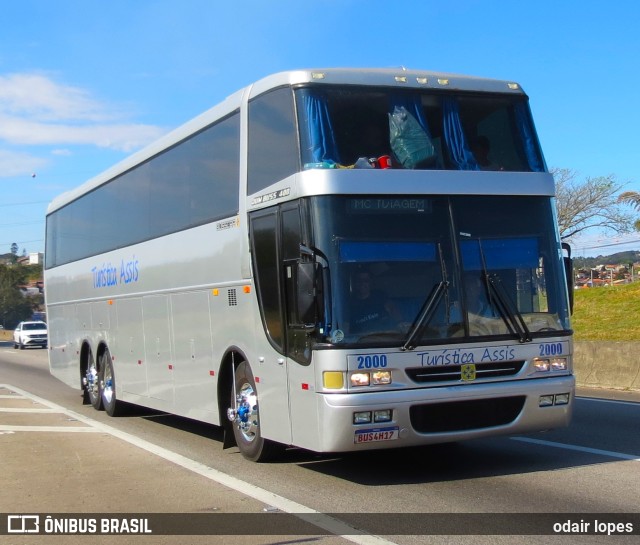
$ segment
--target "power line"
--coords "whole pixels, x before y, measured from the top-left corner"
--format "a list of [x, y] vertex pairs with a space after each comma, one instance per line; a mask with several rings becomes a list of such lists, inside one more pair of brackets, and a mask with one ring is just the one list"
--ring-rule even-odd
[[43, 224], [45, 220], [37, 220], [35, 221], [31, 221], [14, 223], [10, 223], [0, 224], [0, 227], [8, 227], [21, 226], [28, 225]]
[[625, 245], [640, 242], [640, 238], [635, 238], [637, 239], [628, 240], [628, 241], [606, 244], [605, 244], [593, 246], [577, 247], [576, 250], [585, 250], [596, 249], [615, 246]]
[[28, 205], [45, 204], [46, 204], [50, 202], [51, 201], [46, 200], [48, 201], [36, 201], [24, 202], [4, 203], [0, 204], [0, 207], [24, 206]]
[[42, 242], [45, 240], [43, 239], [38, 239], [36, 240], [21, 241], [5, 242], [0, 242], [0, 246], [15, 244], [19, 246], [21, 246], [25, 244], [32, 243]]

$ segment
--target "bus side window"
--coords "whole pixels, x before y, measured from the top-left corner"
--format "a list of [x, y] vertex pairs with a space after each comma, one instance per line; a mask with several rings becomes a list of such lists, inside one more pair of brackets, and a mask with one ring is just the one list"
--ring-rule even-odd
[[281, 180], [298, 171], [300, 166], [292, 91], [288, 87], [274, 90], [252, 100], [249, 104], [248, 178], [247, 194], [253, 194], [276, 182]]

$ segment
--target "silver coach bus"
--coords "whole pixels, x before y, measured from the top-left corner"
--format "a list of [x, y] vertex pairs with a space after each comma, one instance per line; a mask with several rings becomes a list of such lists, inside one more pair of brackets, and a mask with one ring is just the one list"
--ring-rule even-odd
[[288, 444], [323, 453], [410, 446], [556, 428], [570, 423], [574, 393], [567, 265], [556, 228], [553, 177], [547, 172], [524, 92], [516, 83], [418, 71], [329, 69], [278, 73], [249, 86], [142, 151], [52, 202], [47, 213], [45, 280], [52, 374], [82, 391], [85, 402], [116, 416], [130, 402], [225, 427], [225, 446], [236, 444], [247, 459], [262, 462]]

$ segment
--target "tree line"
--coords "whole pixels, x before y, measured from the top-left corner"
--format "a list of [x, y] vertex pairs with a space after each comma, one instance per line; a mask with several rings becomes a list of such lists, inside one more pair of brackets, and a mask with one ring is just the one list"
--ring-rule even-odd
[[17, 323], [30, 318], [34, 312], [40, 309], [45, 302], [42, 294], [24, 296], [21, 287], [34, 280], [42, 279], [42, 267], [38, 265], [0, 265], [0, 324], [5, 329], [13, 329]]

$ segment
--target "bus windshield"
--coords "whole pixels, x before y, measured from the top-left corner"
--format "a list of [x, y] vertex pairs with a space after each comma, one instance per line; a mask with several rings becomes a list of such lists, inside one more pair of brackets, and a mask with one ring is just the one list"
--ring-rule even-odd
[[389, 157], [393, 168], [543, 172], [544, 166], [525, 95], [445, 93], [434, 91], [403, 90], [352, 86], [325, 86], [297, 89], [297, 98], [303, 168], [356, 168], [387, 167], [387, 161], [380, 165], [378, 159]]
[[[316, 248], [328, 259], [331, 298], [321, 329], [324, 342], [365, 344], [372, 343], [411, 347], [417, 344], [456, 342], [465, 337], [506, 336], [524, 341], [568, 329], [568, 306], [563, 274], [558, 265], [559, 243], [548, 228], [552, 211], [549, 199], [507, 196], [396, 196], [376, 197], [336, 196], [313, 197], [310, 206]], [[496, 209], [503, 211], [499, 220], [490, 211]]]

